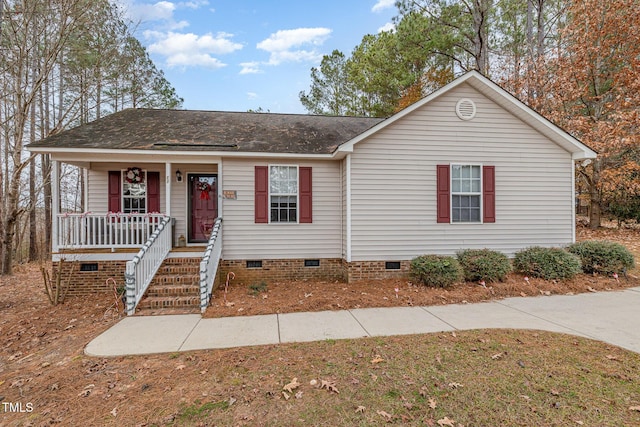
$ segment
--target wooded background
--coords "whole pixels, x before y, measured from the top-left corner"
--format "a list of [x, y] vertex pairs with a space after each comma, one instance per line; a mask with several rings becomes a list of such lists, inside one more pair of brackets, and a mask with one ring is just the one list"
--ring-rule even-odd
[[[0, 170], [0, 274], [11, 274], [13, 261], [45, 259], [49, 256], [51, 228], [51, 163], [47, 155], [33, 156], [25, 150], [24, 145], [128, 107], [177, 108], [182, 102], [171, 85], [154, 65], [145, 49], [133, 35], [133, 28], [115, 4], [105, 0], [0, 0], [0, 156], [2, 163]], [[61, 212], [82, 211], [84, 184], [81, 173], [74, 167], [63, 164]]]
[[[588, 207], [591, 228], [598, 227], [604, 213], [620, 220], [640, 220], [640, 140], [640, 0], [400, 0], [394, 30], [364, 36], [360, 44], [347, 54], [336, 50], [324, 57], [320, 65], [311, 69], [309, 90], [300, 92], [300, 101], [309, 113], [387, 117], [400, 110], [469, 70], [478, 70], [598, 152], [598, 160], [576, 164], [578, 196]], [[134, 26], [110, 0], [0, 0], [0, 274], [10, 274], [14, 262], [48, 259], [51, 245], [51, 165], [48, 156], [31, 156], [25, 149], [26, 144], [128, 107], [181, 108], [182, 101], [134, 35]], [[63, 164], [60, 212], [82, 211], [84, 184], [80, 170]]]

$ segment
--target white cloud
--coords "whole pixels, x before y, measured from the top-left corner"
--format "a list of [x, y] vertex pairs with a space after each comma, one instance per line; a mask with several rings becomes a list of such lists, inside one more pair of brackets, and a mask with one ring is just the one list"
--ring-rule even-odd
[[380, 12], [383, 10], [394, 7], [395, 5], [395, 0], [378, 0], [376, 4], [371, 8], [372, 12]]
[[393, 23], [389, 22], [390, 23], [387, 23], [383, 26], [379, 28], [378, 29], [378, 33], [383, 32], [391, 32], [395, 31], [395, 26]]
[[258, 94], [254, 92], [247, 92], [247, 99], [252, 100], [254, 100], [258, 98]]
[[192, 1], [188, 1], [177, 3], [178, 7], [183, 7], [196, 10], [203, 6], [205, 6], [209, 5], [209, 1], [207, 0], [190, 0]]
[[264, 50], [270, 53], [270, 58], [268, 63], [271, 65], [277, 65], [284, 62], [316, 61], [323, 56], [314, 49], [310, 50], [296, 49], [305, 45], [318, 46], [322, 45], [332, 32], [332, 30], [327, 28], [317, 27], [319, 28], [301, 28], [289, 30], [281, 30], [272, 34], [266, 39], [257, 44], [257, 48]]
[[244, 62], [239, 64], [243, 67], [242, 68], [240, 72], [241, 75], [248, 74], [254, 74], [261, 73], [262, 71], [259, 67], [260, 63], [255, 61], [253, 62]]
[[232, 35], [227, 33], [220, 32], [214, 36], [210, 33], [201, 36], [191, 33], [180, 33], [170, 32], [165, 34], [157, 32], [148, 32], [144, 35], [158, 39], [148, 47], [149, 52], [165, 56], [167, 65], [171, 67], [176, 66], [202, 66], [210, 68], [220, 68], [227, 65], [211, 55], [227, 54], [242, 49], [242, 45], [231, 40]]
[[154, 4], [131, 4], [128, 8], [129, 14], [134, 22], [143, 21], [150, 21], [169, 20], [173, 18], [173, 13], [176, 8], [175, 4], [167, 1], [160, 1]]
[[155, 3], [140, 3], [139, 0], [115, 0], [126, 12], [131, 20], [135, 23], [142, 22], [149, 23], [154, 22], [156, 27], [161, 26], [166, 30], [174, 30], [183, 28], [190, 25], [187, 21], [182, 21], [176, 22], [174, 19], [174, 14], [177, 10], [184, 9], [196, 10], [209, 5], [209, 0], [190, 0], [177, 3], [165, 0], [162, 0]]
[[189, 54], [180, 53], [168, 56], [166, 62], [168, 67], [182, 67], [199, 66], [214, 69], [222, 68], [228, 65], [226, 64], [208, 54], [201, 53]]

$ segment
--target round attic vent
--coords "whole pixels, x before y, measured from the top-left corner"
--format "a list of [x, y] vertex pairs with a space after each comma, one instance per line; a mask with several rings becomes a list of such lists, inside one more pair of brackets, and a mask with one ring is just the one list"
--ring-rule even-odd
[[472, 100], [464, 98], [459, 100], [456, 105], [456, 113], [459, 118], [463, 120], [470, 120], [474, 118], [476, 113], [476, 105]]

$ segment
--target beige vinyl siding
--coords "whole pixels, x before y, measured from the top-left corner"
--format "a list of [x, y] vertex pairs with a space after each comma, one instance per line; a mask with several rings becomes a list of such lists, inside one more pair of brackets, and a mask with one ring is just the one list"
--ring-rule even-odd
[[[571, 155], [466, 84], [438, 98], [356, 145], [352, 157], [352, 260], [409, 259], [423, 253], [450, 254], [465, 248], [492, 248], [511, 255], [519, 249], [533, 245], [560, 246], [572, 242], [572, 166]], [[484, 224], [437, 224], [436, 219], [436, 165], [452, 163], [469, 163], [495, 166], [496, 194], [496, 222]], [[462, 121], [455, 115], [455, 104], [461, 98], [470, 98], [476, 103], [477, 112], [474, 120]]]
[[[223, 189], [237, 192], [237, 200], [224, 200], [223, 214], [224, 258], [229, 260], [236, 259], [338, 258], [341, 254], [341, 200], [340, 161], [324, 161], [312, 162], [287, 159], [259, 160], [225, 159], [223, 165]], [[306, 224], [255, 224], [254, 219], [254, 175], [256, 166], [279, 165], [312, 166], [313, 222]]]

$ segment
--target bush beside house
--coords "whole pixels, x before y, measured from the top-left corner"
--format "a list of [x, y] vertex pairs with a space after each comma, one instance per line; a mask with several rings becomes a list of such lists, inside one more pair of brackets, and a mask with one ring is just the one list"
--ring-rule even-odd
[[601, 274], [624, 273], [629, 269], [634, 267], [634, 258], [630, 251], [622, 245], [618, 243], [607, 241], [583, 241], [571, 245], [567, 248], [570, 253], [574, 254], [580, 258], [584, 272], [589, 274], [596, 273]]
[[532, 277], [541, 278], [548, 280], [559, 279], [569, 279], [582, 272], [581, 263], [580, 258], [560, 248], [548, 248], [535, 246], [525, 249], [516, 253], [514, 260], [514, 267], [516, 271]]
[[511, 263], [508, 257], [504, 254], [497, 251], [486, 249], [468, 249], [457, 252], [457, 258], [463, 269], [464, 273], [464, 277], [466, 281], [482, 281], [489, 282], [504, 281], [512, 269]]
[[410, 266], [410, 274], [415, 280], [426, 286], [433, 287], [447, 287], [463, 280], [464, 276], [463, 270], [459, 262], [454, 258], [449, 256], [431, 255], [423, 255], [412, 259]]

